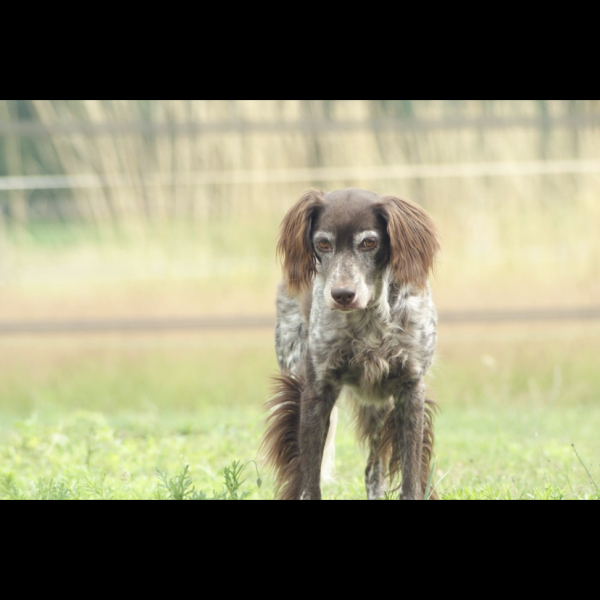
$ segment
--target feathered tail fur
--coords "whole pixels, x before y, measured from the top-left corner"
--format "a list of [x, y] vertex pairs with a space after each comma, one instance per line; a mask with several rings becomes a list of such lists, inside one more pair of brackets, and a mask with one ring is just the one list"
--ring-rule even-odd
[[283, 372], [278, 376], [274, 378], [274, 397], [266, 403], [266, 408], [270, 413], [266, 420], [267, 427], [261, 445], [261, 452], [264, 456], [267, 463], [276, 473], [275, 497], [279, 499], [290, 500], [299, 498], [301, 484], [299, 436], [300, 416], [300, 406], [303, 387], [303, 382], [298, 376], [289, 372]]

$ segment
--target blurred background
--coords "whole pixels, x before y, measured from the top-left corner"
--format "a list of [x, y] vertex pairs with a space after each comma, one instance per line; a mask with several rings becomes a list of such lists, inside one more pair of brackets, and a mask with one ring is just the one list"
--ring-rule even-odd
[[286, 210], [308, 186], [328, 190], [354, 186], [413, 199], [433, 214], [443, 234], [443, 254], [433, 288], [441, 312], [462, 309], [582, 308], [600, 306], [600, 211], [597, 195], [600, 179], [600, 101], [0, 101], [0, 281], [3, 320], [75, 317], [162, 317], [214, 315], [272, 315], [273, 290], [279, 275], [273, 252], [278, 224]]
[[[272, 340], [275, 288], [281, 272], [274, 256], [278, 225], [287, 210], [308, 186], [330, 190], [352, 186], [411, 199], [430, 211], [443, 234], [443, 250], [432, 287], [441, 318], [440, 364], [473, 364], [468, 377], [481, 377], [481, 384], [503, 365], [541, 361], [539, 380], [524, 373], [511, 397], [555, 397], [564, 387], [566, 362], [585, 347], [585, 355], [573, 365], [580, 401], [597, 400], [598, 386], [592, 378], [600, 313], [600, 101], [82, 101], [0, 100], [0, 414], [24, 415], [54, 407], [107, 411], [122, 407], [150, 411], [162, 406], [193, 410], [202, 403], [247, 404], [258, 408], [267, 395], [266, 378], [275, 368]], [[459, 382], [444, 394], [460, 402], [477, 394]]]

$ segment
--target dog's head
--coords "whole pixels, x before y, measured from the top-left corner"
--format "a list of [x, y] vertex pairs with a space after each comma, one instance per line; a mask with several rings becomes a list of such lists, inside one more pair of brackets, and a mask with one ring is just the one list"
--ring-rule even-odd
[[315, 275], [324, 279], [325, 304], [329, 309], [347, 311], [364, 309], [374, 301], [377, 283], [388, 268], [394, 281], [399, 284], [409, 284], [422, 289], [425, 285], [439, 247], [435, 225], [427, 213], [414, 203], [394, 197], [383, 197], [354, 187], [325, 194], [316, 190], [309, 191], [290, 209], [282, 223], [277, 251], [283, 256], [283, 267], [289, 293], [296, 294], [310, 286]]

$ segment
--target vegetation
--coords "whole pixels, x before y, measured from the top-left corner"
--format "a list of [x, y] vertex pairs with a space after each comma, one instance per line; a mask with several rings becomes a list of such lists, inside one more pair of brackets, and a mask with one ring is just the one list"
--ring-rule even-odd
[[[144, 336], [119, 338], [97, 336], [70, 340], [57, 338], [0, 340], [0, 360], [4, 366], [0, 386], [0, 498], [76, 498], [271, 499], [272, 481], [256, 454], [262, 430], [262, 404], [268, 393], [268, 376], [276, 370], [270, 333], [239, 333], [228, 335], [167, 335], [156, 340]], [[429, 385], [442, 410], [436, 421], [436, 464], [431, 478], [442, 498], [487, 499], [512, 498], [537, 499], [600, 498], [597, 486], [600, 476], [599, 405], [600, 375], [597, 369], [598, 326], [586, 329], [570, 326], [551, 329], [494, 328], [472, 331], [448, 327], [441, 331], [440, 358]], [[335, 481], [323, 484], [326, 498], [363, 499], [364, 453], [357, 447], [348, 409], [342, 406], [337, 442]]]
[[[305, 187], [339, 188], [353, 185], [410, 198], [426, 206], [443, 233], [443, 252], [432, 287], [439, 311], [452, 310], [600, 306], [600, 237], [598, 101], [548, 102], [273, 101], [139, 102], [103, 101], [0, 101], [0, 301], [2, 322], [67, 319], [190, 317], [272, 315], [279, 269], [274, 257], [278, 222]], [[271, 498], [272, 482], [257, 456], [269, 376], [276, 371], [271, 330], [171, 334], [0, 336], [0, 498]], [[443, 498], [599, 498], [600, 473], [600, 372], [598, 368], [600, 324], [441, 325], [438, 364], [429, 381], [442, 410], [436, 421], [437, 457], [430, 480]], [[337, 442], [337, 479], [323, 486], [326, 498], [363, 498], [364, 455], [355, 442], [350, 415], [343, 406]], [[393, 129], [384, 127], [322, 128], [318, 124], [396, 118], [418, 121], [541, 118], [538, 124]], [[557, 167], [557, 171], [533, 174], [440, 176], [438, 166], [506, 163]], [[84, 185], [25, 190], [6, 177], [85, 176]], [[393, 166], [431, 167], [429, 175], [388, 176], [377, 169]], [[312, 123], [308, 128], [251, 130], [251, 123]], [[38, 133], [10, 133], [16, 122], [42, 126]]]
[[[273, 249], [277, 226], [285, 210], [309, 185], [332, 189], [351, 185], [404, 196], [423, 204], [439, 224], [444, 237], [444, 251], [435, 292], [438, 303], [454, 307], [466, 288], [471, 291], [469, 302], [480, 307], [514, 304], [556, 303], [569, 306], [599, 304], [600, 204], [596, 201], [599, 182], [598, 170], [488, 176], [386, 178], [360, 169], [390, 165], [431, 165], [568, 161], [598, 161], [598, 119], [600, 104], [596, 101], [467, 101], [455, 102], [363, 101], [261, 102], [255, 101], [157, 102], [81, 101], [0, 101], [0, 122], [38, 122], [48, 128], [61, 124], [108, 125], [103, 133], [76, 131], [43, 135], [0, 135], [0, 175], [86, 175], [99, 187], [0, 191], [0, 278], [17, 282], [72, 281], [84, 273], [88, 281], [128, 283], [160, 279], [210, 284], [216, 278], [242, 275], [256, 283], [277, 278]], [[159, 129], [121, 132], [115, 125], [133, 123], [159, 127], [166, 124], [230, 124], [316, 122], [360, 122], [383, 117], [425, 121], [487, 118], [514, 119], [536, 117], [546, 119], [541, 125], [479, 128], [471, 126], [399, 130], [364, 127], [354, 130], [297, 130], [243, 131], [236, 127], [216, 132]], [[567, 117], [593, 119], [573, 127], [563, 124]], [[341, 167], [348, 170], [342, 178], [331, 174]], [[106, 186], [115, 176], [121, 183]]]

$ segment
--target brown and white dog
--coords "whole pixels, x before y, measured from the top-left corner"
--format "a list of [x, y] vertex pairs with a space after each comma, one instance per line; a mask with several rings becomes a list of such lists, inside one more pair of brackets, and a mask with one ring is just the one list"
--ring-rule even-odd
[[271, 409], [263, 442], [265, 457], [276, 472], [277, 496], [282, 499], [321, 499], [321, 472], [326, 441], [332, 438], [332, 412], [342, 390], [355, 401], [358, 433], [370, 452], [364, 477], [369, 500], [384, 496], [386, 474], [392, 481], [401, 472], [401, 499], [423, 499], [428, 482], [433, 445], [433, 403], [425, 398], [424, 377], [432, 361], [436, 340], [437, 319], [427, 280], [439, 248], [435, 225], [426, 212], [414, 203], [394, 197], [382, 197], [367, 191], [351, 188], [328, 193], [310, 190], [289, 210], [281, 225], [278, 251], [283, 258], [284, 281], [279, 288], [277, 302], [276, 350], [281, 373], [277, 380], [276, 396], [266, 404]]

